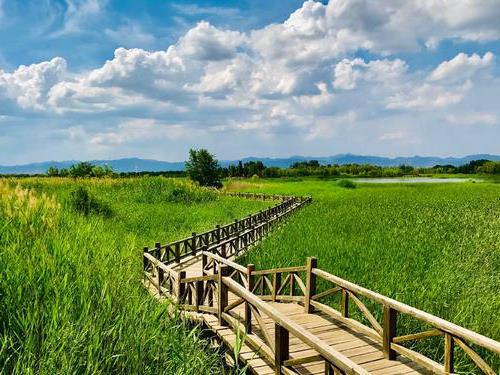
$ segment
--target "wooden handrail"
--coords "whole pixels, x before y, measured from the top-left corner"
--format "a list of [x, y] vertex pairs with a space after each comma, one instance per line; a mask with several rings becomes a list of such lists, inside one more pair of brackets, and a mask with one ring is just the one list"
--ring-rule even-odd
[[206, 255], [206, 256], [226, 265], [231, 267], [243, 273], [247, 273], [247, 268], [227, 259], [220, 256], [207, 251], [202, 251], [202, 255]]
[[225, 277], [221, 280], [234, 294], [248, 302], [260, 311], [264, 312], [268, 316], [277, 324], [284, 328], [296, 337], [318, 352], [325, 360], [339, 368], [348, 374], [359, 374], [368, 375], [369, 373], [365, 369], [358, 365], [342, 354], [329, 346], [326, 342], [318, 338], [282, 313], [270, 305], [264, 302], [258, 297], [251, 293], [236, 282], [229, 278]]
[[500, 355], [500, 343], [492, 339], [470, 330], [418, 309], [365, 288], [319, 269], [313, 269], [313, 273], [322, 278], [350, 291], [366, 297], [381, 304], [425, 322], [438, 329], [458, 337], [464, 339]]

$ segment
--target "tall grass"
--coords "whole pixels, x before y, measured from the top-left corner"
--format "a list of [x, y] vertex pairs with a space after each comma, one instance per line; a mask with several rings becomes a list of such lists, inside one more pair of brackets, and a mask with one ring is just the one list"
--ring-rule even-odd
[[[165, 305], [158, 304], [140, 285], [141, 276], [140, 245], [177, 236], [175, 222], [183, 222], [182, 228], [191, 230], [192, 226], [206, 229], [216, 223], [230, 221], [234, 215], [251, 212], [262, 203], [214, 197], [205, 205], [188, 200], [166, 202], [153, 198], [145, 203], [136, 202], [137, 197], [152, 197], [156, 194], [162, 195], [163, 184], [178, 184], [157, 179], [142, 181], [135, 185], [128, 181], [73, 181], [65, 179], [29, 179], [20, 181], [24, 188], [0, 179], [0, 373], [39, 374], [158, 374], [209, 374], [220, 373], [222, 364], [219, 356], [210, 349], [198, 330], [188, 327], [179, 319], [168, 319]], [[68, 209], [71, 192], [79, 185], [84, 185], [113, 209], [113, 216], [107, 219], [97, 215], [84, 216]], [[214, 193], [191, 191], [202, 196]]]
[[[500, 240], [500, 186], [486, 183], [476, 184], [364, 185], [352, 190], [343, 189], [334, 182], [309, 180], [297, 183], [260, 180], [261, 188], [246, 190], [276, 192], [291, 194], [313, 194], [313, 203], [297, 213], [283, 229], [273, 234], [248, 254], [247, 260], [261, 268], [279, 267], [304, 264], [306, 256], [317, 256], [319, 268], [495, 339], [500, 341]], [[398, 329], [401, 334], [418, 332], [423, 327], [413, 319], [400, 318]], [[443, 347], [435, 345], [440, 341], [432, 339], [419, 348], [440, 361]], [[467, 362], [460, 356], [459, 370], [470, 370]], [[500, 358], [490, 358], [496, 371], [500, 371]], [[380, 318], [381, 310], [373, 304], [374, 313]], [[338, 306], [339, 301], [331, 300]], [[323, 283], [319, 288], [327, 288]]]

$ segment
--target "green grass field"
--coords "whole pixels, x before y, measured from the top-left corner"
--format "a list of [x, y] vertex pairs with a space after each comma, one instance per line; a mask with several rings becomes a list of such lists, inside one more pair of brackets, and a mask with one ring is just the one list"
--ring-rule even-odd
[[[82, 180], [47, 178], [29, 178], [14, 180], [0, 180], [0, 373], [90, 373], [94, 374], [125, 373], [211, 374], [221, 372], [222, 362], [196, 329], [192, 330], [177, 319], [166, 319], [165, 307], [157, 304], [141, 286], [141, 248], [159, 241], [165, 243], [233, 220], [270, 205], [270, 203], [221, 197], [212, 191], [198, 188], [181, 179], [172, 180], [161, 178]], [[500, 185], [490, 183], [357, 185], [354, 189], [332, 180], [300, 179], [228, 181], [227, 190], [313, 195], [313, 203], [293, 215], [285, 226], [274, 232], [241, 261], [256, 263], [258, 269], [304, 264], [306, 256], [316, 256], [322, 269], [493, 338], [499, 341], [500, 281]], [[72, 194], [77, 186], [84, 186], [105, 210], [107, 215], [92, 213], [86, 216], [74, 210]], [[421, 328], [417, 322], [401, 318], [398, 328], [402, 334]], [[439, 360], [443, 350], [424, 344], [419, 348]], [[498, 360], [493, 369], [500, 370]]]
[[[304, 264], [307, 256], [317, 256], [320, 268], [363, 286], [493, 338], [500, 341], [500, 240], [500, 185], [489, 183], [428, 184], [359, 184], [353, 189], [340, 187], [336, 181], [305, 180], [304, 181], [266, 180], [230, 183], [228, 189], [261, 192], [313, 195], [313, 203], [297, 213], [288, 224], [268, 238], [250, 252], [244, 261], [256, 264], [260, 269]], [[418, 325], [415, 321], [401, 319], [398, 328], [402, 334], [416, 332]], [[430, 345], [427, 353], [438, 359], [443, 351], [433, 353]], [[495, 368], [500, 369], [498, 359]]]
[[[156, 178], [145, 178], [134, 180], [82, 180], [35, 178], [12, 181], [0, 180], [0, 373], [37, 374], [213, 374], [221, 372], [222, 361], [202, 338], [198, 330], [192, 330], [177, 319], [166, 319], [165, 308], [151, 298], [141, 285], [142, 245], [154, 246], [155, 241], [167, 242], [256, 211], [268, 205], [261, 202], [222, 197], [213, 192], [197, 188], [185, 182]], [[111, 210], [110, 218], [94, 214], [84, 216], [74, 211], [70, 203], [75, 186], [85, 186], [100, 202]], [[15, 189], [15, 183], [19, 183], [24, 187]]]

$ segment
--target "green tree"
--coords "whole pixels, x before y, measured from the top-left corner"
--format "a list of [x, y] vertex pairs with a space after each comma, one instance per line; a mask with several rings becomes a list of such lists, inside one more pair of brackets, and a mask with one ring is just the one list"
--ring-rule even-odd
[[48, 176], [59, 176], [60, 174], [60, 172], [58, 168], [54, 167], [53, 168], [52, 166], [48, 168], [47, 173]]
[[220, 167], [217, 160], [214, 156], [205, 149], [193, 150], [195, 149], [190, 149], [189, 154], [189, 159], [186, 163], [186, 172], [190, 179], [197, 182], [202, 186], [210, 186], [218, 188], [223, 186], [220, 180]]
[[91, 163], [87, 162], [81, 162], [71, 166], [69, 172], [70, 176], [75, 178], [78, 177], [87, 177], [92, 175], [92, 171], [94, 167]]

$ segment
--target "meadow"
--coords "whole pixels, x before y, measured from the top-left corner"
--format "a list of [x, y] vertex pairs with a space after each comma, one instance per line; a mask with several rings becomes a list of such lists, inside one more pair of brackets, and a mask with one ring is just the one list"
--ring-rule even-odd
[[[141, 285], [141, 249], [158, 241], [169, 242], [232, 220], [267, 207], [271, 203], [224, 197], [212, 190], [198, 187], [184, 179], [143, 177], [126, 179], [30, 178], [0, 181], [0, 373], [44, 374], [63, 373], [121, 373], [216, 374], [223, 368], [221, 356], [209, 346], [199, 330], [188, 326], [179, 319], [167, 319], [165, 309], [149, 296]], [[321, 269], [493, 338], [499, 341], [500, 281], [500, 184], [489, 183], [429, 184], [359, 184], [310, 178], [229, 180], [225, 182], [225, 190], [304, 195], [312, 195], [313, 203], [294, 214], [287, 223], [250, 251], [241, 261], [254, 263], [260, 269], [304, 264], [306, 257], [316, 256]], [[442, 355], [442, 347], [431, 339], [419, 348], [438, 360]], [[403, 319], [398, 322], [398, 332], [409, 333], [421, 328], [417, 322]], [[466, 372], [469, 368], [465, 362], [459, 368]], [[494, 359], [494, 369], [500, 369], [500, 363]]]
[[[199, 330], [188, 326], [179, 319], [166, 319], [166, 308], [151, 298], [141, 285], [142, 269], [141, 255], [143, 245], [153, 246], [156, 241], [167, 242], [259, 210], [270, 204], [219, 196], [215, 191], [196, 187], [184, 179], [146, 178], [136, 179], [99, 179], [33, 178], [0, 181], [0, 373], [33, 374], [132, 374], [220, 374], [222, 366], [220, 356], [210, 348]], [[74, 195], [78, 186], [91, 198], [84, 201]]]
[[[230, 190], [243, 190], [259, 192], [312, 195], [313, 203], [300, 211], [282, 228], [249, 252], [243, 262], [255, 263], [260, 269], [304, 264], [307, 256], [316, 256], [321, 269], [500, 341], [500, 322], [497, 315], [500, 310], [500, 241], [500, 185], [491, 183], [425, 184], [359, 184], [355, 186], [330, 180], [277, 180], [233, 181], [226, 186]], [[442, 346], [434, 346], [441, 341], [431, 339], [419, 349], [438, 360], [442, 355]], [[398, 331], [404, 333], [418, 332], [419, 324], [415, 320], [403, 319], [398, 323]], [[500, 370], [500, 361], [493, 359], [496, 370]], [[468, 371], [467, 363], [462, 363], [462, 371]], [[381, 310], [373, 310], [380, 319]], [[338, 307], [338, 300], [330, 302]]]

